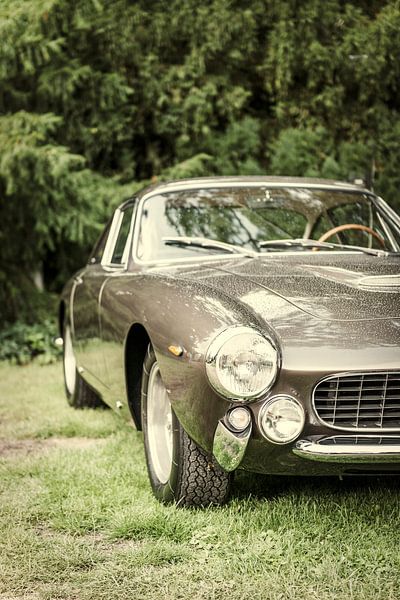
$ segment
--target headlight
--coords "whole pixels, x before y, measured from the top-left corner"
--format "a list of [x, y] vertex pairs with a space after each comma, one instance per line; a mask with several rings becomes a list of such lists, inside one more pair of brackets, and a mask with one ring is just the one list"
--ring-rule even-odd
[[281, 444], [288, 443], [296, 439], [303, 429], [305, 421], [305, 416], [304, 409], [298, 401], [289, 396], [275, 396], [265, 402], [260, 412], [259, 419], [260, 430], [266, 438], [275, 443]]
[[275, 379], [278, 368], [278, 352], [271, 340], [249, 327], [235, 326], [226, 330], [217, 336], [210, 345], [206, 357], [206, 371], [211, 384], [217, 392], [226, 397], [244, 402], [259, 397], [271, 387]]

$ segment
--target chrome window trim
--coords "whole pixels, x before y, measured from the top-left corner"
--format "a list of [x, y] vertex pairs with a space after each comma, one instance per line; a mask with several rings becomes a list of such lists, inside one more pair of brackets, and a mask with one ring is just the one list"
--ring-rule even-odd
[[122, 221], [123, 215], [123, 211], [119, 208], [117, 208], [114, 213], [112, 222], [109, 234], [107, 240], [101, 261], [102, 267], [111, 265], [111, 258], [118, 234]]
[[125, 212], [131, 208], [132, 204], [123, 205], [123, 208], [120, 207], [115, 210], [110, 230], [103, 255], [100, 263], [104, 270], [112, 272], [115, 271], [117, 272], [126, 270], [129, 262], [131, 243], [134, 228], [135, 214], [134, 207], [132, 212], [129, 230], [122, 257], [121, 263], [113, 263], [111, 261]]
[[332, 183], [320, 183], [275, 181], [267, 181], [262, 179], [250, 181], [222, 181], [214, 179], [208, 180], [197, 179], [186, 182], [181, 181], [161, 184], [155, 189], [151, 189], [142, 196], [141, 200], [154, 195], [172, 192], [216, 188], [240, 188], [261, 187], [271, 189], [287, 188], [300, 189], [335, 190], [346, 191], [359, 194], [362, 196], [371, 196], [377, 199], [377, 196], [371, 191], [353, 184], [344, 182]]
[[382, 197], [372, 195], [372, 197], [374, 202], [385, 214], [388, 217], [392, 220], [400, 233], [400, 217]]
[[339, 378], [341, 377], [371, 375], [381, 375], [389, 373], [398, 373], [399, 369], [381, 369], [383, 370], [342, 372], [323, 377], [314, 384], [312, 392], [312, 407], [315, 417], [318, 419], [319, 423], [331, 429], [339, 431], [367, 433], [382, 433], [387, 434], [391, 432], [400, 432], [400, 427], [392, 428], [376, 428], [354, 427], [338, 427], [340, 426], [330, 424], [322, 419], [316, 409], [315, 402], [315, 389], [322, 383], [329, 380]]
[[[236, 254], [225, 253], [221, 254], [211, 254], [203, 257], [201, 256], [196, 256], [158, 260], [154, 261], [143, 261], [135, 256], [133, 256], [134, 263], [141, 266], [152, 267], [163, 266], [167, 267], [171, 264], [176, 265], [188, 263], [206, 262], [213, 261], [230, 260], [234, 258], [248, 259], [249, 258], [240, 253]], [[278, 252], [258, 253], [257, 258], [273, 258], [277, 260], [283, 256], [299, 256], [300, 252], [288, 252]], [[320, 252], [329, 252], [330, 255], [356, 255], [360, 256], [361, 253], [356, 251], [333, 251], [331, 250], [325, 251], [321, 249]], [[316, 255], [311, 251], [302, 251], [301, 256], [310, 255], [308, 254]]]
[[[241, 258], [247, 260], [247, 257], [242, 254], [233, 254], [225, 253], [223, 254], [202, 256], [197, 257], [197, 256], [190, 257], [156, 261], [148, 264], [146, 263], [140, 263], [134, 258], [135, 264], [144, 264], [150, 268], [152, 267], [157, 270], [162, 269], [167, 269], [173, 266], [178, 266], [192, 263], [207, 262], [216, 262], [227, 261], [236, 258]], [[265, 258], [279, 260], [279, 256], [282, 256], [283, 252], [269, 252], [261, 254], [256, 258]], [[360, 255], [360, 252], [338, 251], [330, 251], [330, 255]], [[284, 256], [299, 256], [299, 252], [284, 252]], [[316, 255], [310, 251], [302, 252], [301, 256], [311, 254], [315, 256]]]
[[[394, 237], [387, 224], [382, 217], [382, 215], [378, 212], [377, 214], [379, 222], [385, 234], [392, 245], [398, 252], [399, 250], [399, 246]], [[372, 236], [370, 236], [371, 240], [372, 242]]]
[[[131, 241], [133, 232], [134, 222], [134, 207], [132, 207], [132, 211], [131, 220], [129, 225], [129, 229], [128, 234], [123, 253], [121, 263], [125, 265], [125, 269], [128, 264], [131, 245]], [[128, 210], [132, 206], [129, 206], [125, 209]]]

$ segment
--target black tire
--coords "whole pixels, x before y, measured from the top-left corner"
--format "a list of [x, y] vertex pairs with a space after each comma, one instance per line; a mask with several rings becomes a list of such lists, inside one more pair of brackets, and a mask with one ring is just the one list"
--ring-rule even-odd
[[[63, 330], [63, 367], [65, 390], [68, 403], [73, 407], [77, 409], [90, 408], [106, 408], [105, 404], [94, 390], [86, 383], [77, 370], [76, 366], [70, 367], [69, 374], [67, 374], [68, 369], [67, 362], [72, 358], [67, 354], [71, 351], [74, 362], [74, 355], [69, 324], [65, 324]], [[71, 371], [75, 371], [73, 375]]]
[[189, 438], [172, 409], [172, 458], [170, 472], [166, 481], [161, 481], [157, 475], [150, 447], [148, 423], [148, 405], [149, 377], [152, 369], [157, 363], [153, 348], [149, 346], [144, 360], [141, 392], [142, 412], [142, 421], [147, 468], [152, 490], [157, 499], [165, 503], [175, 502], [178, 506], [191, 507], [200, 507], [223, 504], [228, 498], [233, 475], [224, 471], [216, 462], [214, 458], [202, 450]]

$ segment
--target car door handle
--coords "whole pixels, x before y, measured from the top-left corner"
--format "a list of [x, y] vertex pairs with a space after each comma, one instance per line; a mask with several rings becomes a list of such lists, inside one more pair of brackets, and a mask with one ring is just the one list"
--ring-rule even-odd
[[75, 276], [74, 278], [74, 282], [78, 284], [79, 284], [83, 283], [83, 279], [79, 276]]

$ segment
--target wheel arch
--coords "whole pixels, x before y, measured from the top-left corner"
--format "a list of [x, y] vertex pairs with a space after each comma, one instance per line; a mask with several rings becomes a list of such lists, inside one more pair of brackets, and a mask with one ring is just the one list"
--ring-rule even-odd
[[137, 430], [142, 431], [141, 408], [141, 384], [143, 363], [148, 347], [151, 342], [150, 338], [144, 326], [139, 323], [136, 323], [131, 325], [126, 338], [125, 345], [124, 361], [125, 365], [125, 377], [128, 405]]

